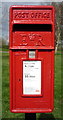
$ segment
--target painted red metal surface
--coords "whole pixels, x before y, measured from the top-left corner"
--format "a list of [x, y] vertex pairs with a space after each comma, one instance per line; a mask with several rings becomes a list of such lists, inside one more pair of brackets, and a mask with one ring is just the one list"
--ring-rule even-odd
[[[52, 111], [54, 107], [54, 7], [52, 6], [12, 6], [10, 9], [10, 43], [9, 47], [10, 51], [10, 108], [11, 112], [18, 113], [39, 113], [48, 112], [52, 112]], [[40, 96], [38, 95], [32, 95], [26, 96], [28, 95], [23, 96], [23, 60], [36, 61], [40, 60], [41, 62], [41, 91], [42, 91]], [[35, 51], [35, 58], [29, 58], [29, 51], [33, 51], [31, 50]]]

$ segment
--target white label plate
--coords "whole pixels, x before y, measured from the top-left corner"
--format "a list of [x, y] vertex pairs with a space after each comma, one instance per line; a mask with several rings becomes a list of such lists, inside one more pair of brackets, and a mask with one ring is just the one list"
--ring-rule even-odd
[[26, 95], [41, 95], [41, 61], [23, 61], [23, 94]]

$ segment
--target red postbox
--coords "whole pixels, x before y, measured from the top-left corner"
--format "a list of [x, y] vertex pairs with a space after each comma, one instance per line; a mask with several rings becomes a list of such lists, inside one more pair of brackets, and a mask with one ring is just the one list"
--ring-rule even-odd
[[52, 6], [12, 6], [10, 9], [10, 108], [11, 112], [18, 113], [33, 113], [50, 112], [53, 110], [54, 98], [54, 7]]

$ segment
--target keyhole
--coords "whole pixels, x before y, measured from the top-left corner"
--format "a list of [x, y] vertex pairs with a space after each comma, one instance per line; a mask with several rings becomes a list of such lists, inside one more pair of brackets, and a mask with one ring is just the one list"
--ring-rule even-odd
[[20, 82], [20, 79], [19, 80]]

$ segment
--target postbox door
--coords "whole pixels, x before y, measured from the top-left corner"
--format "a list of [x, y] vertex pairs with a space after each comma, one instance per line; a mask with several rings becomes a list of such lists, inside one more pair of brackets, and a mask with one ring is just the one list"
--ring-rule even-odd
[[[52, 61], [52, 57], [55, 57], [51, 55], [53, 55], [53, 52], [49, 51], [38, 50], [36, 54], [38, 54], [37, 58], [33, 59], [32, 57], [31, 59], [27, 58], [28, 54], [27, 50], [23, 50], [21, 51], [17, 50], [12, 53], [13, 55], [13, 69], [12, 67], [13, 71], [13, 83], [10, 84], [12, 84], [13, 96], [13, 109], [18, 109], [18, 111], [20, 107], [21, 112], [23, 112], [29, 109], [32, 111], [36, 111], [36, 112], [41, 110], [41, 109], [45, 108], [45, 110], [46, 112], [48, 108], [51, 110], [53, 106], [52, 107], [53, 103], [53, 76], [54, 76], [52, 70], [53, 72], [53, 66], [54, 62]], [[25, 70], [23, 71], [24, 67], [24, 65], [29, 65], [27, 66], [31, 65], [29, 66], [33, 65], [31, 63], [35, 64], [36, 61], [38, 65], [38, 68], [36, 65], [36, 69], [37, 68], [39, 73], [37, 74], [40, 75], [38, 79], [41, 80], [37, 82], [36, 79], [35, 78], [33, 82], [33, 80], [34, 79], [29, 77], [29, 79], [27, 78], [28, 79], [23, 78], [23, 72], [24, 72], [24, 76], [27, 73], [33, 77], [33, 75], [35, 75], [36, 78], [36, 74], [32, 74], [34, 73], [33, 72], [29, 74], [29, 70], [28, 72], [25, 73]], [[37, 84], [38, 82], [39, 87], [36, 89]], [[27, 62], [27, 64], [23, 64], [23, 62]], [[33, 91], [34, 88], [36, 91]], [[34, 69], [29, 68], [32, 70]], [[34, 83], [34, 85], [31, 84]], [[26, 89], [24, 88], [27, 87]], [[31, 79], [32, 81], [30, 81]], [[27, 90], [28, 88], [28, 92]], [[52, 91], [52, 95], [51, 93]], [[23, 108], [24, 106], [24, 110]], [[33, 110], [34, 109], [36, 110]]]

